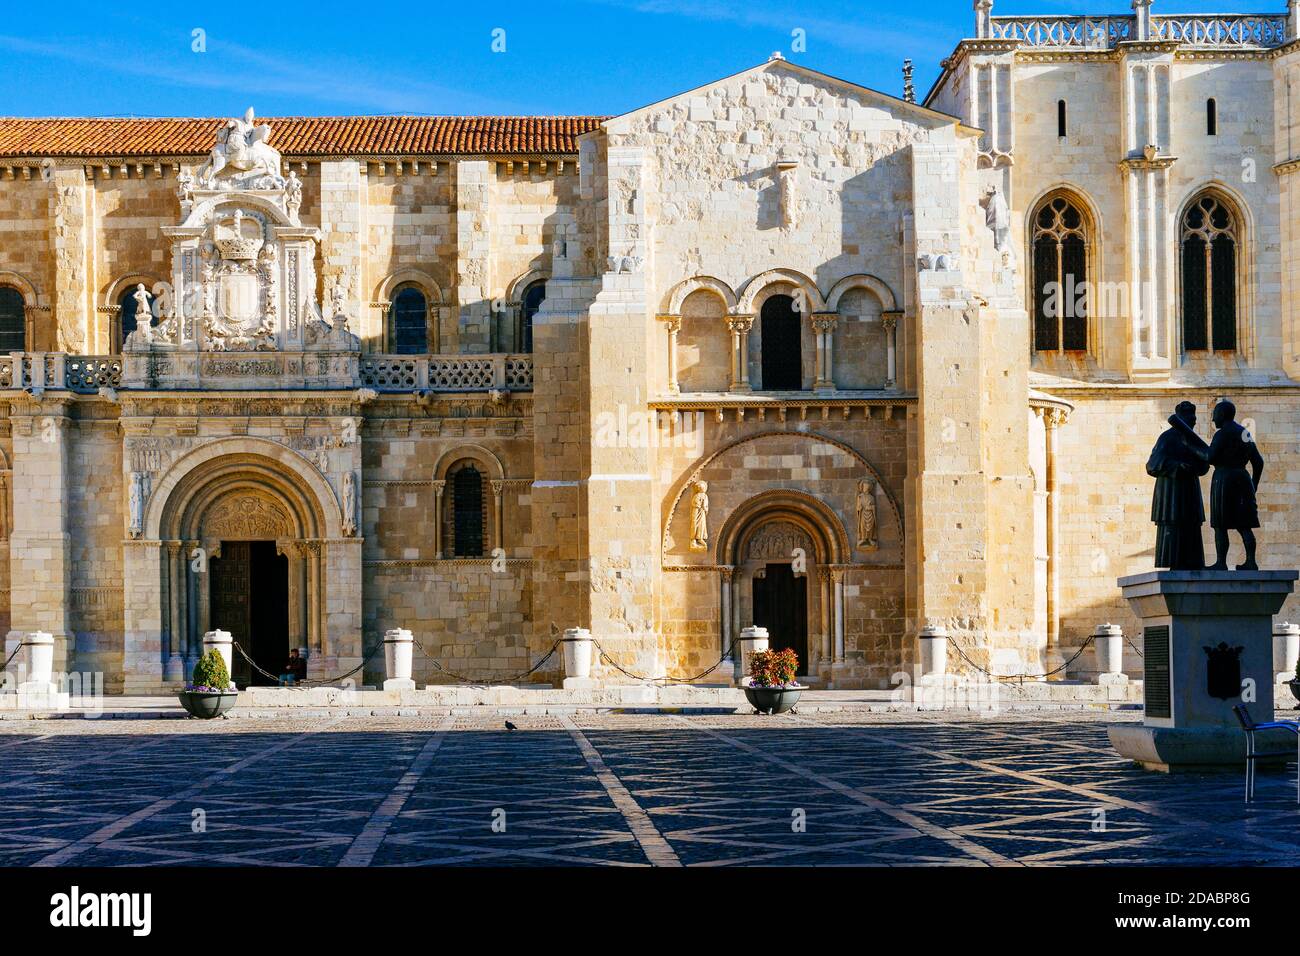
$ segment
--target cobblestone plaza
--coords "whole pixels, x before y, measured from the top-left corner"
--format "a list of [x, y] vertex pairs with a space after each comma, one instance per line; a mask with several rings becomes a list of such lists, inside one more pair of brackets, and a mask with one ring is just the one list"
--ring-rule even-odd
[[155, 866], [556, 866], [941, 865], [946, 866], [1291, 865], [1300, 849], [1293, 777], [1264, 775], [1257, 802], [1243, 811], [1240, 774], [1151, 774], [1118, 757], [1106, 741], [1105, 726], [1131, 716], [1036, 713], [985, 717], [947, 715], [633, 716], [513, 717], [514, 732], [498, 717], [238, 721], [66, 720], [0, 722], [0, 865]]

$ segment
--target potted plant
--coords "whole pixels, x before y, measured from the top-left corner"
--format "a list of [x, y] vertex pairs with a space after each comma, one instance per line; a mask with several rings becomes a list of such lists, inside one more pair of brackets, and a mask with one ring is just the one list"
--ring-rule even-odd
[[767, 650], [754, 653], [750, 660], [750, 677], [742, 686], [747, 699], [759, 714], [777, 714], [792, 710], [805, 688], [797, 683], [796, 677], [799, 661], [793, 649], [787, 648], [782, 650]]
[[[1298, 661], [1295, 672], [1291, 680], [1287, 682], [1293, 696], [1298, 701], [1300, 701], [1300, 661]], [[1297, 704], [1295, 710], [1300, 710], [1300, 704]]]
[[206, 719], [222, 716], [233, 707], [238, 695], [231, 685], [229, 673], [223, 657], [217, 649], [213, 648], [201, 657], [195, 666], [191, 680], [177, 696], [190, 717]]

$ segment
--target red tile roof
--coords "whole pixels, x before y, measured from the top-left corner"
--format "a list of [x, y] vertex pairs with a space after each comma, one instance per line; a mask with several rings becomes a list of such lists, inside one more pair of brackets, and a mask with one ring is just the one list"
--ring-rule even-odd
[[[576, 154], [578, 136], [597, 127], [603, 117], [537, 117], [357, 116], [257, 118], [272, 125], [271, 145], [287, 156], [392, 156]], [[60, 118], [0, 118], [0, 157], [177, 157], [205, 155], [211, 148], [223, 118], [114, 119]]]

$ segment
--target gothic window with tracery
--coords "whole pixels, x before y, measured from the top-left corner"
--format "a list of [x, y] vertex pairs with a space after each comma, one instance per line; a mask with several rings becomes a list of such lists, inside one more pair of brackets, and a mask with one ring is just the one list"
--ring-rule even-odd
[[1064, 351], [1086, 351], [1088, 344], [1088, 322], [1089, 290], [1087, 283], [1088, 248], [1089, 241], [1088, 222], [1077, 206], [1064, 196], [1059, 195], [1045, 200], [1034, 217], [1032, 241], [1034, 310], [1034, 347], [1037, 352]]
[[1238, 219], [1231, 208], [1216, 195], [1207, 193], [1194, 200], [1185, 211], [1181, 224], [1183, 347], [1185, 351], [1232, 351], [1236, 349], [1237, 331], [1237, 258], [1239, 235]]

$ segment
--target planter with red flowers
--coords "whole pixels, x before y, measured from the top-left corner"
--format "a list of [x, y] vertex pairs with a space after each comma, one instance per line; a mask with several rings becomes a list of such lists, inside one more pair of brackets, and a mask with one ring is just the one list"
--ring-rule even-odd
[[799, 663], [797, 655], [793, 649], [788, 648], [781, 650], [767, 650], [754, 653], [750, 659], [750, 675], [741, 685], [746, 697], [757, 713], [770, 715], [792, 711], [806, 687], [798, 684], [796, 678]]

